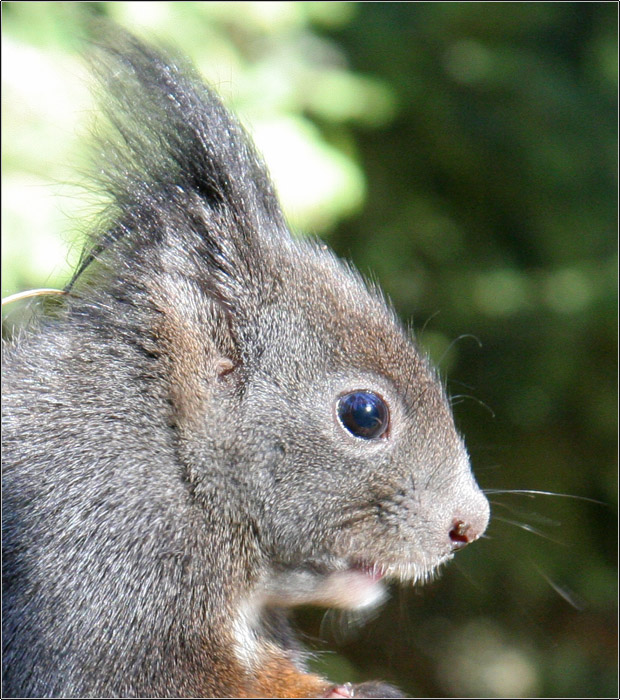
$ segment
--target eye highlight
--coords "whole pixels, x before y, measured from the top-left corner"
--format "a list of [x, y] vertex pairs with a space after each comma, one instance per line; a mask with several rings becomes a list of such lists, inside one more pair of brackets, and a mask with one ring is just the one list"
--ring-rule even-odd
[[389, 412], [386, 404], [381, 397], [372, 392], [364, 391], [355, 391], [341, 397], [338, 402], [337, 407], [338, 416], [342, 424], [350, 433], [356, 437], [370, 440], [382, 437], [387, 431], [389, 424]]

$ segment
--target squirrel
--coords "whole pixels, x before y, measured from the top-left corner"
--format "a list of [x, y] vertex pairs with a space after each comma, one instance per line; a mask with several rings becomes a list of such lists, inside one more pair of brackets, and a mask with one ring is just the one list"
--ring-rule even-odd
[[385, 599], [387, 581], [424, 582], [458, 550], [481, 536], [490, 518], [488, 501], [476, 484], [440, 378], [379, 290], [319, 242], [291, 237], [268, 174], [246, 133], [189, 65], [122, 33], [98, 48], [93, 67], [108, 94], [103, 108], [111, 126], [101, 138], [99, 174], [110, 200], [59, 303], [3, 344], [2, 431], [3, 464], [3, 697], [404, 697], [396, 688], [381, 682], [339, 685], [306, 670], [307, 655], [296, 639], [286, 615], [290, 607], [307, 604], [348, 609], [370, 608]]

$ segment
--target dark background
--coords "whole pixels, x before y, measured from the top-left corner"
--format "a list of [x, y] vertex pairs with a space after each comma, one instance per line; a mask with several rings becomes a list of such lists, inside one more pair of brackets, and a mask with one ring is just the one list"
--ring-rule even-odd
[[[89, 207], [62, 189], [82, 166], [84, 140], [52, 104], [55, 95], [61, 107], [70, 108], [46, 70], [84, 89], [78, 54], [88, 14], [107, 15], [142, 35], [159, 37], [189, 54], [207, 72], [217, 62], [224, 95], [250, 125], [283, 117], [297, 125], [309, 148], [339, 173], [331, 192], [321, 191], [323, 176], [300, 158], [287, 166], [307, 176], [285, 201], [298, 231], [322, 234], [336, 251], [379, 280], [440, 367], [454, 401], [457, 424], [465, 436], [479, 483], [489, 491], [493, 516], [486, 538], [458, 555], [438, 580], [419, 590], [394, 590], [391, 602], [362, 627], [348, 616], [309, 610], [297, 614], [310, 646], [319, 652], [315, 666], [337, 681], [387, 677], [416, 696], [617, 696], [616, 470], [617, 460], [617, 4], [611, 3], [3, 3], [4, 73], [3, 112], [3, 294], [35, 286], [62, 285]], [[524, 489], [562, 495], [507, 493]], [[300, 213], [294, 202], [315, 202]], [[84, 114], [70, 110], [78, 125]], [[10, 306], [9, 322], [20, 312]]]

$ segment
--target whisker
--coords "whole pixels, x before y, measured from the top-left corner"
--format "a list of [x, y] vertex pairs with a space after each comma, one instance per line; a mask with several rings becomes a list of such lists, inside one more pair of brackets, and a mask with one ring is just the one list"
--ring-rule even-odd
[[483, 489], [483, 492], [488, 495], [512, 494], [528, 496], [533, 498], [537, 495], [552, 496], [579, 500], [589, 502], [608, 507], [610, 507], [610, 504], [593, 498], [577, 495], [538, 490], [522, 489]]
[[541, 576], [557, 594], [567, 602], [572, 607], [579, 611], [583, 611], [587, 606], [586, 602], [580, 597], [572, 591], [568, 590], [568, 588], [561, 586], [555, 582], [546, 574], [532, 560], [531, 562], [532, 566], [536, 569]]
[[511, 520], [497, 516], [492, 519], [495, 521], [503, 522], [507, 523], [548, 540], [562, 546], [568, 546], [565, 542], [552, 537], [534, 527], [529, 524]]
[[481, 591], [484, 589], [480, 582], [473, 578], [470, 572], [457, 561], [455, 561], [452, 566], [458, 569], [461, 575], [475, 588]]
[[441, 366], [442, 363], [445, 358], [454, 345], [464, 339], [471, 339], [475, 340], [479, 348], [482, 348], [482, 343], [479, 338], [471, 334], [462, 334], [453, 340], [448, 346], [443, 353], [441, 357], [437, 362], [437, 366]]
[[494, 411], [483, 401], [474, 396], [467, 394], [458, 394], [453, 396], [450, 396], [449, 400], [451, 406], [458, 405], [456, 404], [461, 402], [457, 400], [465, 399], [469, 399], [477, 403], [490, 412], [491, 417], [495, 419], [496, 415]]
[[488, 500], [492, 505], [503, 508], [511, 513], [515, 515], [532, 518], [536, 520], [541, 524], [556, 527], [560, 526], [562, 523], [560, 522], [538, 513], [525, 513], [512, 507], [507, 504], [492, 500]]
[[418, 333], [419, 336], [423, 336], [424, 333], [427, 327], [430, 322], [431, 321], [440, 314], [440, 310], [437, 310], [437, 311], [427, 318], [424, 323], [422, 327]]

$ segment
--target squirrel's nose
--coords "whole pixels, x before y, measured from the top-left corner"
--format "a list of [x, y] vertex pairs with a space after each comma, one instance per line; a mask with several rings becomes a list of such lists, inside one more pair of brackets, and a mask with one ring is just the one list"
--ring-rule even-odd
[[483, 526], [476, 527], [474, 523], [455, 518], [452, 523], [452, 526], [449, 532], [449, 536], [452, 543], [452, 550], [456, 551], [463, 548], [468, 544], [476, 540], [483, 533], [486, 526], [486, 521]]

